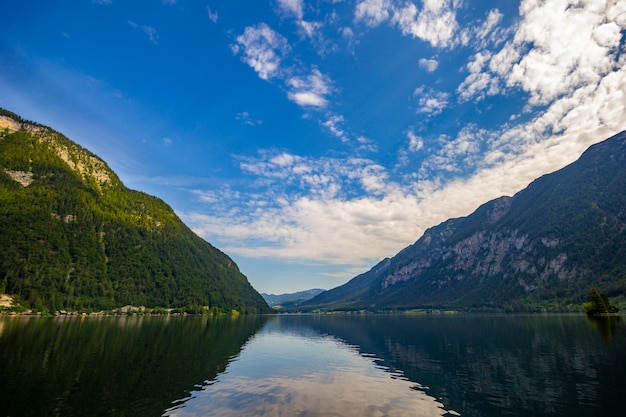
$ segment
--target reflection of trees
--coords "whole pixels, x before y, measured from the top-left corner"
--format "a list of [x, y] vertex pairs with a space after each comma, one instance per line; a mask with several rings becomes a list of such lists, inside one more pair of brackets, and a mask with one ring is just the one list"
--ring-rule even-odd
[[588, 316], [587, 319], [590, 326], [598, 330], [605, 342], [609, 344], [611, 340], [616, 333], [618, 324], [620, 321], [620, 316]]
[[6, 323], [0, 339], [0, 378], [3, 382], [0, 398], [4, 415], [35, 416], [52, 415], [75, 416], [157, 416], [172, 405], [172, 401], [185, 397], [196, 385], [212, 379], [225, 369], [231, 358], [239, 353], [244, 343], [261, 327], [265, 320], [259, 317], [222, 318], [206, 317], [178, 317], [68, 318], [19, 319]]
[[626, 399], [620, 391], [626, 371], [626, 341], [619, 339], [623, 348], [607, 350], [592, 333], [581, 316], [536, 316], [428, 317], [374, 317], [370, 319], [336, 318], [315, 324], [320, 330], [334, 335], [353, 345], [358, 345], [361, 352], [375, 354], [389, 369], [400, 369], [407, 378], [429, 388], [429, 395], [439, 398], [448, 407], [460, 411], [462, 416], [505, 416], [594, 415], [598, 406], [607, 407], [607, 401], [620, 402], [621, 413], [626, 406]]

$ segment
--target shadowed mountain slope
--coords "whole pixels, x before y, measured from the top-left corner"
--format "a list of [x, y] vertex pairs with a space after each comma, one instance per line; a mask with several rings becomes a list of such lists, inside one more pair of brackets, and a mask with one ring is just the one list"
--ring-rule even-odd
[[580, 304], [586, 300], [590, 287], [594, 287], [612, 297], [623, 296], [626, 289], [626, 131], [589, 148], [577, 161], [558, 171], [541, 177], [512, 197], [502, 197], [484, 204], [468, 217], [451, 219], [427, 230], [419, 240], [390, 259], [385, 259], [369, 271], [334, 289], [327, 291], [297, 307], [304, 310], [323, 309], [333, 310], [431, 308], [530, 310], [580, 309]]

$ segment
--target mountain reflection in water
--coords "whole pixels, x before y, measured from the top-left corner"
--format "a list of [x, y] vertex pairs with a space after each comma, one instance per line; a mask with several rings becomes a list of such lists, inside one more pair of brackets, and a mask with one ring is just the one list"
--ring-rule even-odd
[[322, 316], [282, 316], [270, 318], [263, 329], [249, 341], [240, 354], [215, 380], [196, 390], [181, 404], [167, 411], [166, 416], [400, 416], [404, 415], [419, 416], [461, 415], [465, 417], [538, 416], [622, 416], [626, 406], [623, 383], [626, 379], [626, 330], [619, 321], [611, 322], [611, 339], [588, 322], [584, 315], [476, 315], [436, 316], [326, 315]]
[[190, 398], [180, 405], [167, 412], [167, 416], [187, 417], [194, 416], [341, 416], [345, 417], [390, 416], [421, 416], [426, 417], [447, 415], [442, 404], [424, 392], [420, 386], [378, 364], [375, 357], [359, 354], [357, 347], [351, 346], [332, 336], [319, 333], [307, 326], [294, 326], [291, 317], [278, 317], [266, 324], [265, 328], [250, 341], [241, 354], [216, 381], [192, 393]]
[[470, 315], [412, 316], [400, 315], [335, 315], [235, 317], [124, 317], [50, 318], [0, 317], [0, 416], [184, 416], [406, 416], [520, 417], [589, 416], [622, 417], [626, 408], [626, 323], [618, 318], [589, 320], [583, 315]]
[[0, 416], [26, 417], [31, 416], [87, 416], [136, 417], [161, 415], [174, 399], [185, 395], [199, 380], [212, 379], [225, 370], [230, 359], [238, 354], [242, 346], [264, 323], [265, 317], [243, 317], [234, 319], [227, 317], [106, 317], [92, 316], [84, 318], [72, 317], [41, 318], [15, 317], [0, 317]]

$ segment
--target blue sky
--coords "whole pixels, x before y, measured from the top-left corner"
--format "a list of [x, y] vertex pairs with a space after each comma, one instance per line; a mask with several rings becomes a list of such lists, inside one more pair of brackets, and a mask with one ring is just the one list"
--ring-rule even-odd
[[0, 5], [0, 106], [55, 129], [102, 157], [129, 187], [163, 198], [195, 232], [234, 258], [257, 291], [278, 293], [336, 287], [417, 240], [425, 229], [452, 217], [466, 216], [483, 203], [498, 196], [514, 194], [536, 178], [573, 162], [587, 147], [626, 128], [626, 3], [622, 0], [503, 0], [499, 1], [465, 0], [254, 0], [135, 0], [3, 0]]

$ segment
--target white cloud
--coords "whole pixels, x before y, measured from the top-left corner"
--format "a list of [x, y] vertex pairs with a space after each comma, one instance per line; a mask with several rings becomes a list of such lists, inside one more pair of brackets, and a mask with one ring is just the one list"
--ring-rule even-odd
[[356, 5], [355, 12], [355, 22], [361, 22], [371, 27], [378, 26], [390, 17], [391, 9], [391, 4], [389, 0], [362, 0]]
[[426, 87], [427, 86], [422, 86], [415, 89], [413, 96], [417, 98], [419, 107], [418, 109], [418, 113], [426, 113], [432, 115], [436, 115], [441, 113], [448, 106], [449, 102], [450, 94], [445, 92], [436, 91]]
[[614, 22], [610, 22], [602, 25], [593, 30], [593, 36], [594, 39], [598, 45], [609, 48], [615, 48], [619, 45], [621, 38], [621, 30], [619, 26]]
[[191, 190], [191, 193], [195, 195], [199, 200], [205, 203], [218, 203], [221, 201], [219, 196], [215, 192], [211, 191], [199, 190]]
[[298, 91], [294, 92], [288, 92], [288, 98], [293, 101], [300, 106], [305, 107], [326, 107], [328, 103], [326, 99], [319, 95], [311, 91]]
[[313, 38], [322, 26], [323, 25], [319, 22], [310, 22], [302, 20], [299, 20], [297, 23], [304, 35], [309, 38]]
[[314, 107], [323, 108], [328, 105], [328, 100], [324, 97], [332, 92], [330, 79], [319, 71], [317, 68], [314, 68], [310, 74], [304, 77], [292, 77], [287, 80], [287, 86], [291, 89], [288, 94], [288, 98], [303, 107]]
[[158, 44], [159, 36], [156, 29], [154, 27], [145, 25], [141, 27], [144, 32], [149, 38], [152, 43], [157, 44]]
[[282, 58], [289, 52], [290, 48], [286, 38], [273, 31], [267, 24], [262, 23], [256, 26], [247, 27], [242, 35], [237, 37], [237, 44], [232, 46], [233, 53], [237, 54], [243, 51], [242, 60], [255, 69], [261, 79], [268, 80], [274, 77], [284, 82], [287, 89], [287, 98], [302, 107], [323, 109], [329, 105], [327, 96], [332, 93], [332, 82], [329, 77], [321, 73], [318, 68], [313, 67], [309, 73], [305, 75], [297, 74], [303, 72], [300, 68], [288, 67], [284, 70], [281, 69]]
[[[238, 195], [235, 199], [248, 208], [234, 215], [213, 210], [211, 215], [188, 213], [182, 215], [196, 232], [211, 241], [219, 241], [226, 252], [248, 257], [269, 257], [287, 260], [310, 261], [336, 264], [357, 265], [363, 269], [385, 256], [390, 256], [418, 238], [428, 226], [436, 224], [448, 218], [471, 212], [478, 202], [484, 202], [494, 192], [478, 179], [448, 183], [445, 187], [433, 181], [423, 181], [402, 185], [391, 180], [385, 168], [367, 159], [309, 158], [283, 153], [262, 155], [262, 159], [245, 161], [242, 165], [244, 171], [260, 176], [263, 189], [256, 195]], [[223, 200], [226, 193], [198, 193], [211, 202], [217, 194]]]
[[478, 170], [484, 157], [483, 149], [490, 136], [490, 132], [478, 128], [474, 125], [469, 125], [465, 127], [453, 138], [446, 135], [440, 135], [437, 139], [439, 147], [430, 154], [428, 156], [422, 164], [419, 171], [419, 177], [426, 180], [439, 177], [442, 172], [452, 173], [456, 175], [465, 174], [471, 175]]
[[431, 73], [435, 71], [438, 67], [439, 63], [437, 60], [433, 59], [420, 58], [419, 63], [419, 67]]
[[464, 99], [497, 93], [502, 86], [519, 88], [528, 93], [530, 106], [544, 106], [559, 98], [587, 85], [597, 84], [604, 76], [614, 70], [621, 37], [620, 31], [625, 29], [625, 24], [620, 12], [624, 8], [618, 0], [608, 1], [590, 1], [583, 7], [576, 7], [576, 2], [557, 0], [540, 2], [528, 0], [521, 3], [520, 10], [522, 19], [513, 40], [509, 41], [492, 59], [488, 66], [478, 58], [487, 52], [477, 53], [474, 67], [468, 67], [470, 74], [458, 90]]
[[249, 113], [244, 111], [245, 112], [241, 112], [236, 115], [235, 119], [241, 121], [245, 124], [251, 126], [255, 126], [263, 124], [262, 120], [258, 119], [253, 119]]
[[356, 138], [359, 145], [358, 149], [361, 150], [369, 152], [378, 152], [378, 149], [376, 145], [372, 140], [368, 138], [363, 136], [360, 136]]
[[504, 15], [497, 9], [491, 9], [483, 23], [476, 27], [471, 27], [461, 30], [460, 36], [461, 38], [460, 43], [466, 45], [472, 42], [475, 49], [484, 49], [491, 45], [497, 45], [501, 43], [509, 36], [511, 29], [499, 26]]
[[436, 1], [428, 0], [424, 2], [422, 10], [419, 10], [415, 4], [409, 2], [404, 7], [394, 10], [394, 14], [392, 18], [392, 22], [397, 25], [404, 35], [409, 35], [423, 40], [428, 42], [435, 47], [451, 47], [455, 44], [454, 35], [458, 28], [458, 24], [456, 20], [456, 14], [450, 1]]
[[410, 131], [407, 133], [407, 137], [409, 140], [409, 150], [413, 152], [416, 152], [422, 149], [424, 145], [423, 140], [421, 137], [417, 136], [414, 132]]
[[332, 134], [338, 138], [343, 142], [349, 141], [347, 135], [345, 131], [341, 126], [344, 122], [344, 117], [339, 115], [330, 115], [326, 121], [322, 123]]
[[217, 23], [218, 19], [218, 14], [217, 12], [212, 10], [209, 6], [206, 6], [209, 19], [214, 23]]
[[375, 27], [387, 21], [396, 26], [404, 35], [414, 37], [430, 43], [434, 47], [444, 48], [454, 46], [457, 42], [454, 37], [458, 29], [455, 9], [459, 6], [457, 1], [451, 0], [425, 0], [420, 10], [413, 2], [409, 1], [399, 8], [389, 0], [362, 0], [355, 5], [354, 21], [370, 27]]
[[[412, 239], [416, 230], [404, 230], [398, 236], [398, 229], [389, 225], [404, 223], [410, 219], [416, 206], [410, 197], [403, 195], [389, 179], [385, 169], [369, 160], [354, 158], [343, 159], [325, 158], [317, 160], [284, 153], [265, 155], [262, 160], [246, 160], [241, 169], [263, 177], [267, 193], [255, 196], [256, 201], [262, 196], [266, 201], [263, 210], [248, 211], [247, 215], [234, 218], [216, 215], [211, 216], [189, 213], [184, 216], [198, 233], [206, 237], [218, 236], [236, 246], [229, 246], [227, 251], [247, 256], [277, 256], [290, 259], [304, 259], [342, 263], [353, 263], [377, 258], [381, 250], [392, 253], [408, 238]], [[364, 190], [370, 197], [351, 197], [354, 188]], [[290, 188], [295, 185], [302, 192], [292, 192]], [[376, 236], [377, 245], [371, 245], [372, 236]], [[255, 245], [239, 245], [244, 241]], [[243, 196], [241, 200], [249, 200], [249, 196]]]
[[[142, 25], [141, 28], [148, 37], [151, 42], [155, 44], [158, 44], [159, 36], [157, 31], [154, 27], [146, 25]], [[136, 22], [129, 20], [126, 22], [134, 29], [136, 29], [140, 27]]]
[[281, 11], [283, 13], [286, 15], [292, 16], [299, 20], [302, 20], [304, 15], [303, 10], [303, 0], [278, 0], [278, 4]]
[[279, 14], [286, 17], [291, 17], [295, 19], [301, 34], [305, 37], [312, 39], [315, 39], [323, 25], [321, 22], [304, 21], [304, 4], [303, 0], [278, 0]]
[[498, 26], [501, 21], [503, 16], [501, 12], [497, 9], [493, 9], [489, 11], [488, 16], [483, 25], [478, 28], [476, 35], [477, 39], [483, 39], [487, 38], [493, 34], [494, 30]]
[[489, 63], [492, 57], [490, 52], [484, 51], [475, 54], [466, 66], [470, 73], [462, 83], [458, 86], [457, 91], [460, 101], [467, 101], [473, 98], [480, 100], [488, 96], [492, 96], [501, 92], [501, 83], [499, 79], [488, 72], [483, 72], [483, 70]]
[[244, 48], [242, 60], [255, 70], [262, 79], [267, 80], [278, 75], [280, 71], [280, 64], [283, 56], [287, 54], [289, 50], [287, 39], [278, 33], [274, 31], [263, 22], [255, 26], [250, 26], [245, 29], [243, 34], [237, 37], [237, 44], [233, 48], [233, 53], [240, 53], [240, 47]]

